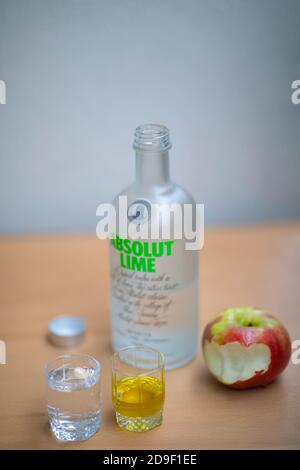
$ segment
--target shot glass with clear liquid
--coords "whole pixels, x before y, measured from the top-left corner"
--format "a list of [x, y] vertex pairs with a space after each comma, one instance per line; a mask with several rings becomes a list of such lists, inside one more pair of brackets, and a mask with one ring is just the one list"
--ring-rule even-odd
[[165, 361], [162, 353], [149, 347], [139, 346], [129, 346], [115, 353], [112, 357], [112, 400], [118, 426], [134, 432], [144, 432], [152, 429], [158, 426], [162, 423], [165, 394]]
[[101, 421], [101, 388], [100, 379], [101, 367], [98, 361], [92, 357], [87, 355], [73, 354], [67, 354], [59, 357], [45, 365], [45, 372], [47, 388], [47, 406], [50, 426], [53, 433], [56, 438], [61, 441], [80, 441], [88, 439], [100, 429]]

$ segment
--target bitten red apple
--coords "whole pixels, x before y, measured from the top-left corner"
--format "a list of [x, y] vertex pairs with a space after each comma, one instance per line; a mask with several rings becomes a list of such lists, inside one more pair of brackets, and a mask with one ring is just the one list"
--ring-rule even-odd
[[220, 382], [232, 388], [241, 389], [264, 386], [273, 381], [285, 368], [289, 361], [291, 353], [291, 343], [289, 335], [285, 327], [274, 317], [258, 309], [250, 307], [242, 307], [238, 308], [230, 308], [216, 315], [207, 325], [203, 333], [202, 342], [204, 357], [209, 370]]

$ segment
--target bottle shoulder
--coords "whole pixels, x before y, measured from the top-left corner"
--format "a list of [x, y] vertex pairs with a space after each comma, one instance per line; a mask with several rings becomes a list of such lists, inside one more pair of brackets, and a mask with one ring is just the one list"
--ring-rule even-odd
[[186, 189], [172, 181], [167, 184], [162, 186], [152, 186], [150, 187], [144, 186], [136, 182], [134, 182], [126, 187], [117, 194], [114, 199], [112, 203], [117, 203], [119, 196], [126, 196], [129, 204], [138, 199], [145, 199], [153, 203], [164, 203], [171, 204], [176, 202], [178, 203], [185, 204], [190, 203], [194, 204], [195, 202], [193, 197]]
[[184, 203], [195, 203], [195, 200], [191, 193], [188, 191], [183, 187], [181, 185], [175, 184], [175, 189], [174, 191], [176, 195], [176, 197], [178, 197], [184, 201]]

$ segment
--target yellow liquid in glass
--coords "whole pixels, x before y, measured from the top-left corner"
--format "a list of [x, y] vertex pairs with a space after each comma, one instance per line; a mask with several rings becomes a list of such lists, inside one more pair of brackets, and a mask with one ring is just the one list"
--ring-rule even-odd
[[124, 378], [115, 382], [113, 378], [113, 403], [115, 411], [124, 417], [133, 418], [142, 418], [152, 416], [159, 412], [162, 409], [164, 401], [164, 382], [153, 376], [145, 376], [143, 377]]

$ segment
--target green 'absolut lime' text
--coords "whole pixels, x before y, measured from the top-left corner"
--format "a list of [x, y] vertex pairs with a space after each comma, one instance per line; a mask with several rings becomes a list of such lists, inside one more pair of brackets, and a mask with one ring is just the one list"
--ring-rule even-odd
[[143, 272], [149, 272], [151, 273], [156, 271], [156, 259], [165, 256], [171, 256], [174, 240], [151, 242], [145, 241], [145, 242], [137, 240], [133, 241], [128, 239], [119, 238], [121, 237], [117, 236], [111, 239], [111, 243], [114, 248], [120, 252], [120, 266], [126, 269]]

